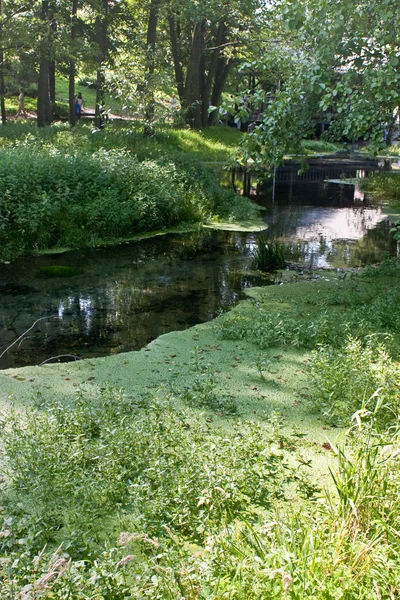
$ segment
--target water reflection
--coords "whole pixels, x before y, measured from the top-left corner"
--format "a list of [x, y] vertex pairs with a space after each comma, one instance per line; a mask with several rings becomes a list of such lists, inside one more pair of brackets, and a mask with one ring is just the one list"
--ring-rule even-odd
[[[2, 322], [0, 353], [39, 318], [47, 316], [19, 344], [14, 346], [0, 361], [1, 367], [36, 364], [52, 356], [75, 353], [86, 358], [137, 349], [162, 334], [212, 319], [222, 310], [226, 310], [239, 299], [244, 288], [265, 283], [264, 279], [249, 271], [252, 244], [246, 234], [205, 231], [197, 234], [181, 236], [167, 236], [111, 248], [81, 252], [74, 252], [48, 257], [23, 259], [0, 267], [1, 315]], [[58, 265], [80, 268], [78, 275], [68, 278], [42, 276], [41, 266]]]
[[[256, 243], [256, 235], [231, 232], [202, 231], [194, 234], [164, 236], [149, 240], [107, 248], [72, 252], [53, 256], [24, 258], [9, 264], [0, 264], [0, 354], [37, 320], [42, 319], [0, 359], [0, 368], [36, 364], [62, 354], [73, 354], [86, 358], [139, 349], [159, 335], [210, 320], [237, 302], [246, 287], [265, 284], [265, 280], [250, 271], [251, 253]], [[353, 267], [379, 261], [385, 253], [396, 254], [396, 246], [389, 233], [390, 223], [379, 206], [375, 206], [353, 186], [329, 183], [308, 172], [309, 179], [297, 181], [292, 177], [277, 183], [274, 201], [267, 187], [257, 201], [263, 206], [268, 237], [278, 239], [285, 244], [287, 260], [303, 267]], [[60, 265], [77, 269], [77, 273], [69, 278], [44, 276], [42, 267]]]
[[266, 189], [265, 195], [258, 198], [258, 202], [265, 208], [265, 221], [268, 225], [268, 237], [277, 239], [286, 245], [288, 260], [302, 263], [311, 268], [333, 268], [356, 267], [381, 260], [384, 254], [395, 254], [395, 247], [389, 233], [391, 225], [383, 210], [356, 185], [332, 183], [326, 182], [301, 181], [276, 183], [275, 199], [272, 200], [271, 187]]

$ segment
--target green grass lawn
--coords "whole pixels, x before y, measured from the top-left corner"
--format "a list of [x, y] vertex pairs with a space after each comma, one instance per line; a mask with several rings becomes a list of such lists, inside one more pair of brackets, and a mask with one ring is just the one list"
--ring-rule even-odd
[[[80, 85], [78, 81], [75, 86], [75, 93], [81, 92], [84, 100], [84, 108], [89, 111], [94, 111], [96, 103], [96, 90], [93, 88], [86, 85]], [[68, 106], [69, 88], [67, 79], [58, 77], [56, 79], [56, 101], [67, 110]], [[114, 98], [107, 93], [105, 96], [105, 109], [110, 111], [112, 113], [118, 115], [127, 116], [128, 114], [126, 110], [124, 110], [123, 103], [118, 99]]]

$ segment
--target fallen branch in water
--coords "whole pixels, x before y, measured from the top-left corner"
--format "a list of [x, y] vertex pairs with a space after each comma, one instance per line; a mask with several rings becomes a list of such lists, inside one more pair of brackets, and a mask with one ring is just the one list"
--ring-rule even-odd
[[28, 332], [32, 330], [39, 321], [46, 319], [54, 318], [58, 319], [61, 317], [54, 315], [50, 315], [52, 316], [44, 317], [40, 318], [35, 321], [30, 328], [29, 328], [11, 344], [0, 354], [0, 360], [4, 355], [4, 354], [23, 338]]
[[47, 363], [51, 361], [59, 358], [68, 357], [74, 358], [76, 360], [83, 360], [83, 358], [79, 356], [70, 354], [61, 354], [63, 355], [59, 355], [51, 357], [40, 363], [39, 366], [42, 366]]

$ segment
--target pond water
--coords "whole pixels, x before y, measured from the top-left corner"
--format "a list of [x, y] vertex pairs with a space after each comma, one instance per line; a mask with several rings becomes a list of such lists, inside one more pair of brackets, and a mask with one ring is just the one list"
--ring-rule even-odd
[[[139, 349], [160, 335], [175, 330], [180, 330], [212, 319], [220, 312], [228, 309], [242, 297], [246, 288], [268, 282], [251, 271], [251, 254], [258, 234], [203, 230], [191, 234], [160, 236], [152, 239], [105, 248], [19, 259], [0, 266], [0, 368], [39, 364], [44, 361], [71, 360], [74, 356], [88, 358]], [[326, 183], [321, 177], [305, 181], [291, 177], [276, 183], [273, 201], [270, 187], [258, 194], [257, 201], [262, 206], [268, 238], [277, 238], [285, 244], [287, 259], [301, 268], [359, 266], [380, 260], [384, 254], [397, 252], [389, 234], [390, 224], [381, 207], [372, 205], [355, 186]], [[72, 272], [50, 276], [45, 267], [69, 267]]]
[[265, 207], [265, 221], [268, 225], [268, 237], [280, 239], [285, 244], [287, 260], [302, 264], [309, 268], [334, 268], [359, 267], [380, 261], [385, 254], [396, 254], [396, 245], [389, 232], [391, 224], [382, 207], [374, 204], [357, 186], [324, 182], [314, 183], [295, 183], [290, 186], [278, 183], [276, 187], [275, 200], [266, 202], [259, 200]]

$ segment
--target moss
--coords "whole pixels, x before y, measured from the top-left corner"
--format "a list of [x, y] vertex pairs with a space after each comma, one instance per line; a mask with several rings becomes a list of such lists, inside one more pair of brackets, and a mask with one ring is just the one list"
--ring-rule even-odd
[[54, 265], [49, 266], [45, 266], [40, 268], [39, 275], [46, 277], [72, 277], [79, 274], [79, 270], [68, 266]]

